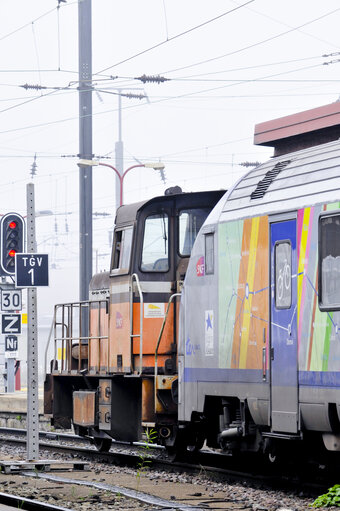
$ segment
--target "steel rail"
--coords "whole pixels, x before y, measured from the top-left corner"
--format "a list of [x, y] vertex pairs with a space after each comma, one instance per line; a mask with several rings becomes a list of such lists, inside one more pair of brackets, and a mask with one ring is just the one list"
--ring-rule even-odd
[[[179, 460], [158, 458], [150, 453], [150, 470], [171, 471], [183, 472], [193, 475], [202, 475], [202, 469], [206, 477], [210, 477], [221, 482], [232, 481], [246, 483], [252, 485], [266, 486], [271, 489], [275, 488], [300, 490], [303, 485], [304, 490], [314, 496], [318, 496], [329, 485], [334, 484], [334, 468], [329, 471], [319, 471], [317, 477], [315, 473], [309, 473], [305, 464], [302, 471], [291, 473], [291, 469], [280, 465], [266, 463], [258, 457], [244, 456], [237, 458], [231, 458], [225, 455], [202, 450], [191, 461], [189, 452], [187, 458]], [[38, 442], [42, 449], [50, 450], [54, 453], [71, 454], [82, 458], [86, 458], [90, 461], [136, 468], [140, 462], [140, 453], [129, 453], [112, 450], [106, 453], [102, 453], [94, 449], [75, 447], [45, 442]], [[7, 443], [24, 444], [25, 439], [1, 438]]]
[[69, 508], [57, 506], [40, 501], [30, 499], [23, 497], [17, 495], [4, 493], [0, 492], [0, 504], [8, 506], [14, 509], [19, 509], [29, 511], [73, 511]]

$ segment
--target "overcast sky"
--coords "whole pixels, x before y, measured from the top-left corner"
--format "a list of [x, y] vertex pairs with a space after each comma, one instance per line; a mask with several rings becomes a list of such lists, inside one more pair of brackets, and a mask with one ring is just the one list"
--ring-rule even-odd
[[[162, 161], [166, 167], [167, 184], [162, 183], [157, 172], [149, 169], [134, 169], [125, 180], [125, 203], [141, 200], [163, 193], [165, 188], [177, 184], [187, 191], [229, 187], [245, 170], [239, 163], [247, 161], [264, 161], [273, 154], [271, 149], [252, 146], [254, 124], [336, 101], [339, 97], [340, 6], [338, 1], [292, 0], [215, 0], [209, 3], [199, 0], [92, 0], [93, 34], [93, 81], [97, 92], [93, 94], [93, 150], [97, 157], [111, 157], [114, 165], [114, 144], [118, 137], [117, 90], [142, 94], [149, 98], [140, 100], [123, 98], [122, 125], [126, 168], [137, 162]], [[34, 156], [37, 155], [36, 202], [37, 210], [52, 210], [55, 216], [37, 220], [39, 251], [50, 253], [55, 269], [52, 279], [58, 278], [67, 268], [76, 279], [78, 240], [78, 169], [75, 156], [78, 152], [78, 2], [70, 0], [58, 4], [58, 0], [2, 0], [0, 4], [0, 41], [1, 49], [0, 82], [0, 156], [1, 214], [15, 209], [25, 215], [25, 190]], [[98, 269], [108, 268], [109, 256], [108, 232], [114, 221], [115, 204], [113, 171], [96, 167], [93, 171], [93, 211], [111, 215], [94, 219], [94, 249], [98, 249]], [[135, 78], [145, 74], [162, 76], [170, 80], [159, 84], [144, 84]], [[25, 84], [48, 87], [39, 91], [20, 87]], [[74, 289], [77, 298], [78, 288], [73, 282], [66, 286]]]

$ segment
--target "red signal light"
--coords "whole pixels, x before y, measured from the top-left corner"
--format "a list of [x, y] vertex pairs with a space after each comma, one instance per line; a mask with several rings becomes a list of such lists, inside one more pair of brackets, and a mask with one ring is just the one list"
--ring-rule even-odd
[[11, 221], [9, 224], [9, 228], [11, 229], [15, 229], [17, 227], [17, 223], [15, 221]]
[[11, 249], [8, 254], [10, 257], [15, 257], [16, 251], [13, 249]]

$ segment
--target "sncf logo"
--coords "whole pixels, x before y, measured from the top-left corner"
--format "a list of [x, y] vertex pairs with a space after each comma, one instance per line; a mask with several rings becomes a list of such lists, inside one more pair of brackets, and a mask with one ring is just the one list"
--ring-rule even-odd
[[205, 275], [205, 263], [204, 256], [201, 256], [197, 262], [196, 267], [196, 274], [199, 278], [200, 277]]
[[123, 326], [123, 317], [119, 311], [117, 311], [116, 314], [116, 329], [121, 329]]

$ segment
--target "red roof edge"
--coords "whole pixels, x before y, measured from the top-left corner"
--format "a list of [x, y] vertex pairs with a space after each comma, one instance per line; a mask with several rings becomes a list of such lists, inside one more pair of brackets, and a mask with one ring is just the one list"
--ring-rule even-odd
[[340, 126], [340, 101], [287, 116], [257, 124], [255, 125], [254, 140], [255, 145], [275, 146], [280, 145], [280, 141], [291, 137], [298, 136], [300, 140], [302, 136], [320, 130], [322, 130], [336, 126]]

